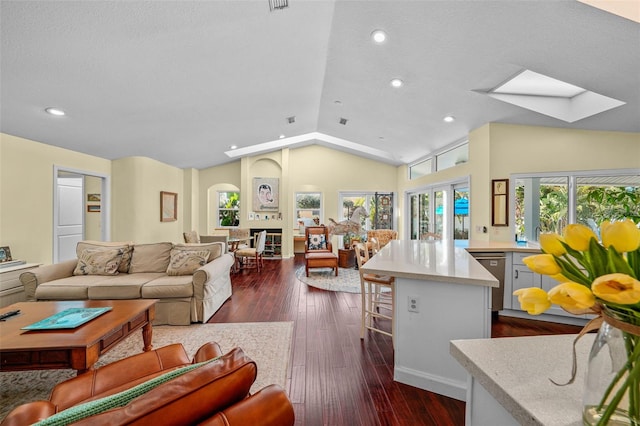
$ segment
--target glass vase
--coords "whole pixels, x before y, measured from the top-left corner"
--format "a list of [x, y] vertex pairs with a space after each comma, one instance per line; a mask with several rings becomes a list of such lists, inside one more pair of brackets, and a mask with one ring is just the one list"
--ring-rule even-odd
[[[619, 328], [605, 321], [599, 329], [590, 352], [586, 375], [583, 402], [583, 424], [588, 425], [629, 425], [640, 426], [640, 336], [636, 335], [639, 319], [634, 316], [605, 309], [605, 315], [621, 322], [623, 327]], [[636, 325], [632, 332], [624, 331], [620, 328], [629, 329], [624, 324]]]

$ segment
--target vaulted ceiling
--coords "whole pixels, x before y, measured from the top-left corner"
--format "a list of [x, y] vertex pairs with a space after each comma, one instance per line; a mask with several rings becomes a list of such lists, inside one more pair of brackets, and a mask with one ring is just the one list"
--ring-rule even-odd
[[[1, 1], [0, 130], [9, 134], [110, 159], [142, 155], [179, 167], [200, 169], [236, 160], [226, 154], [234, 144], [242, 154], [316, 143], [394, 164], [410, 163], [467, 137], [469, 131], [491, 122], [600, 130], [640, 132], [640, 23], [573, 1], [357, 1], [289, 0], [289, 8], [270, 11], [268, 0], [220, 1]], [[571, 123], [491, 98], [485, 92], [526, 69], [623, 101], [623, 105]], [[385, 43], [374, 44], [370, 34], [380, 28], [388, 34]], [[46, 107], [61, 107], [67, 114], [59, 118], [43, 112]], [[394, 89], [389, 82], [398, 77], [405, 84]], [[442, 121], [447, 114], [457, 118], [452, 124]]]

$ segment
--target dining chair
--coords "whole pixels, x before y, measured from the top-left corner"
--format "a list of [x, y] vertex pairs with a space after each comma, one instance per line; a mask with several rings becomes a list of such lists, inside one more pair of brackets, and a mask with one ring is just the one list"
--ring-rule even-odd
[[263, 255], [265, 247], [267, 230], [264, 230], [254, 235], [254, 247], [240, 248], [234, 251], [234, 256], [235, 260], [234, 269], [236, 270], [248, 268], [256, 268], [258, 273], [264, 267], [264, 257]]
[[[355, 246], [355, 255], [359, 270], [361, 285], [361, 297], [362, 305], [360, 338], [364, 340], [364, 334], [366, 329], [392, 337], [392, 342], [395, 342], [393, 332], [394, 327], [393, 312], [393, 305], [395, 282], [395, 278], [390, 276], [365, 273], [362, 272], [362, 267], [369, 259], [368, 249], [364, 243], [357, 243]], [[391, 324], [391, 332], [381, 329], [376, 323], [376, 319], [383, 319], [390, 320]]]
[[442, 238], [443, 237], [439, 234], [431, 232], [425, 232], [420, 235], [420, 239], [423, 240], [441, 240]]

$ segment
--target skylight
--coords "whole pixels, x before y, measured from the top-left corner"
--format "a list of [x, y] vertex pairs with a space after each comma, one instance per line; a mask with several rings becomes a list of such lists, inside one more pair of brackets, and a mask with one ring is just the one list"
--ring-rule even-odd
[[498, 100], [524, 108], [558, 119], [571, 123], [589, 117], [625, 104], [625, 102], [595, 93], [588, 90], [554, 78], [528, 70], [526, 70], [486, 94]]

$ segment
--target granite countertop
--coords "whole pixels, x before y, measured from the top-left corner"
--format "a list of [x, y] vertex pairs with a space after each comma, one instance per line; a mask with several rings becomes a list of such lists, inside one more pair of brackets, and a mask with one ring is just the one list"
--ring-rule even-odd
[[385, 247], [368, 261], [362, 268], [363, 272], [413, 279], [487, 286], [498, 287], [499, 283], [492, 275], [463, 248], [456, 245], [449, 241], [439, 240], [391, 240]]
[[582, 425], [582, 397], [584, 378], [589, 351], [595, 338], [595, 334], [587, 334], [576, 344], [578, 367], [576, 379], [573, 384], [561, 387], [550, 383], [549, 378], [561, 383], [566, 382], [570, 376], [572, 360], [572, 344], [576, 335], [565, 335], [459, 340], [452, 340], [450, 346], [450, 353], [521, 425], [574, 426]]

